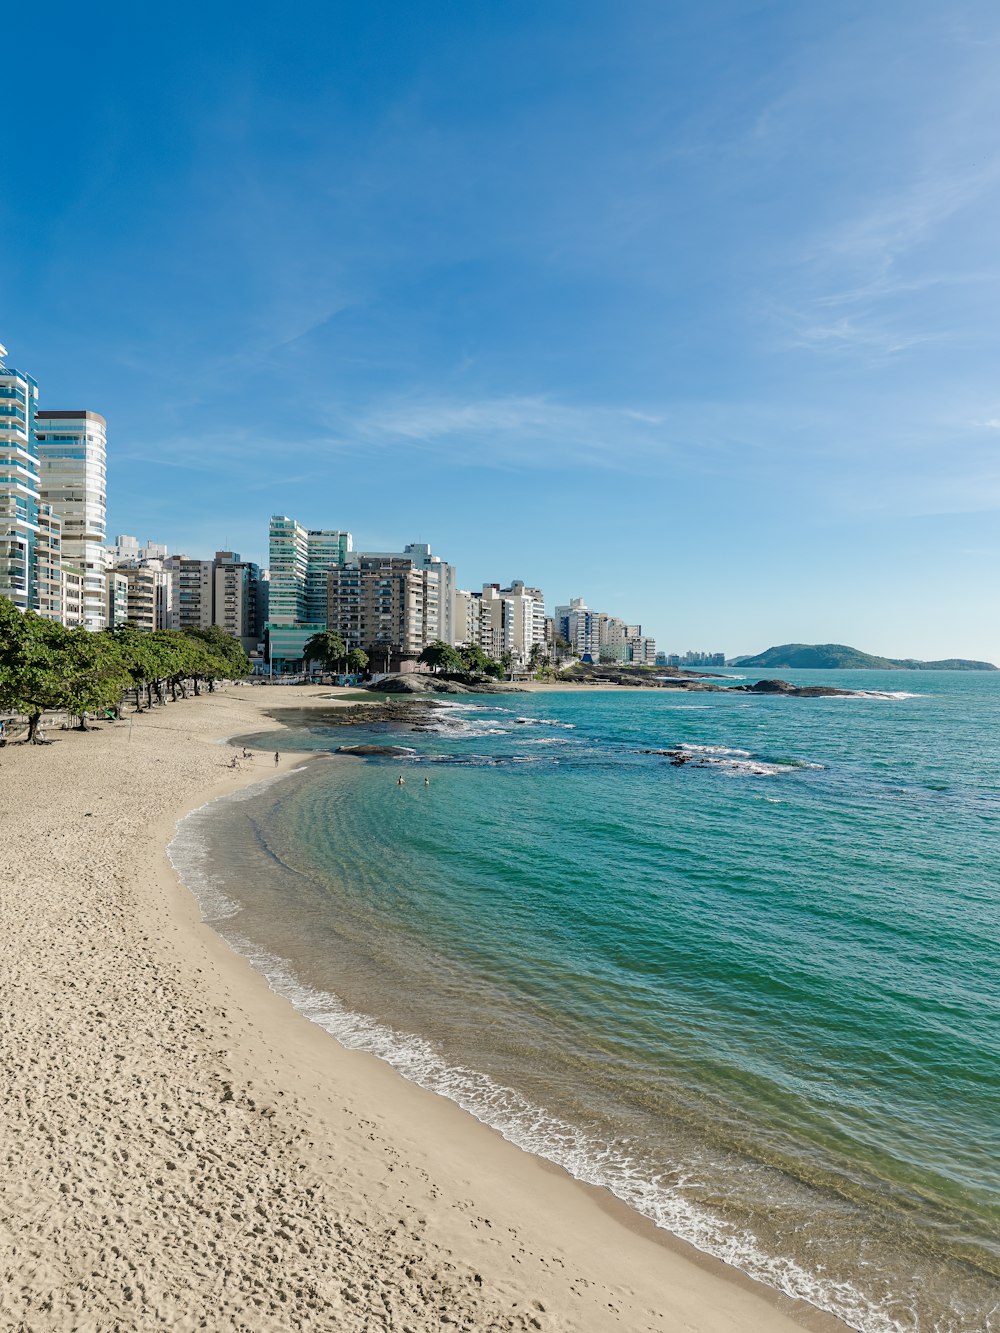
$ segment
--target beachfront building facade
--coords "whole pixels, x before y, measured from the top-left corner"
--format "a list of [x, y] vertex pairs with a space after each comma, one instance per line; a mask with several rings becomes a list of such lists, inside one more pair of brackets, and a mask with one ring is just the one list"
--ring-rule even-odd
[[168, 628], [179, 630], [191, 628], [209, 628], [214, 622], [214, 582], [215, 568], [214, 561], [191, 558], [185, 555], [172, 555], [163, 560], [163, 568], [169, 572], [173, 583], [169, 623]]
[[126, 608], [125, 621], [139, 629], [148, 631], [170, 628], [172, 616], [173, 580], [171, 572], [163, 568], [162, 561], [149, 560], [116, 567], [114, 572], [125, 581], [126, 597]]
[[566, 642], [572, 652], [584, 661], [638, 665], [654, 665], [656, 657], [655, 639], [643, 635], [641, 625], [629, 623], [618, 617], [590, 609], [582, 598], [575, 598], [568, 605], [556, 606], [554, 620], [555, 635]]
[[34, 592], [32, 609], [44, 618], [65, 623], [64, 606], [64, 580], [62, 542], [62, 527], [59, 514], [48, 504], [40, 501], [38, 508], [34, 563]]
[[61, 570], [61, 581], [62, 623], [69, 629], [84, 628], [86, 603], [85, 596], [85, 573], [82, 568], [63, 563]]
[[457, 590], [453, 596], [453, 623], [457, 646], [476, 646], [497, 661], [509, 653], [517, 664], [527, 663], [536, 644], [544, 650], [546, 639], [546, 622], [543, 591], [517, 580], [506, 588], [497, 583], [483, 585], [482, 592]]
[[8, 597], [22, 612], [35, 607], [36, 589], [35, 561], [38, 529], [39, 483], [35, 415], [38, 393], [37, 384], [31, 376], [6, 365], [6, 349], [0, 346], [0, 596]]
[[407, 659], [414, 660], [438, 635], [438, 590], [434, 572], [417, 568], [403, 555], [358, 553], [344, 566], [329, 571], [328, 582], [327, 628], [340, 634], [348, 648], [361, 648], [383, 669]]
[[114, 543], [105, 548], [108, 624], [130, 623], [144, 630], [170, 629], [174, 624], [175, 571], [167, 567], [169, 553], [166, 545], [155, 543], [140, 544], [133, 535], [117, 535]]
[[266, 602], [267, 586], [256, 563], [242, 560], [238, 552], [216, 551], [214, 562], [214, 624], [240, 640], [248, 653], [255, 653], [262, 640], [267, 608]]
[[40, 499], [51, 506], [62, 522], [62, 559], [81, 570], [83, 581], [82, 625], [91, 630], [101, 630], [107, 623], [107, 584], [105, 550], [106, 529], [106, 423], [103, 416], [87, 410], [40, 410], [35, 413], [39, 467]]
[[351, 554], [343, 565], [328, 572], [327, 628], [340, 633], [348, 647], [360, 647], [383, 666], [417, 658], [427, 645], [438, 640], [453, 643], [454, 567], [431, 552], [428, 544], [411, 543], [398, 552], [359, 552]]
[[286, 514], [271, 517], [269, 528], [269, 578], [266, 634], [270, 667], [276, 672], [298, 669], [302, 663], [304, 647], [309, 638], [327, 628], [328, 577], [331, 570], [342, 568], [352, 551], [352, 535], [344, 530], [308, 530]]
[[555, 618], [556, 633], [568, 644], [571, 651], [584, 660], [599, 661], [600, 651], [601, 623], [609, 618], [602, 613], [591, 610], [582, 598], [573, 598], [568, 604], [555, 607]]
[[124, 572], [112, 568], [107, 571], [106, 579], [107, 597], [107, 623], [110, 628], [127, 623], [128, 617], [128, 580]]

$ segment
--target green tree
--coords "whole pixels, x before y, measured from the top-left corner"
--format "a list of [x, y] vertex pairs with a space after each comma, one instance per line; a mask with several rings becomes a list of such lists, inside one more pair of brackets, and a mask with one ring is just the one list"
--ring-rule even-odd
[[42, 618], [30, 611], [22, 614], [9, 599], [0, 597], [0, 708], [25, 714], [28, 719], [28, 743], [35, 742], [39, 720], [45, 710], [64, 706], [66, 694], [66, 663], [64, 659], [65, 638], [70, 633], [59, 623]]
[[368, 666], [369, 660], [368, 654], [359, 648], [355, 647], [350, 649], [347, 655], [347, 668], [349, 673], [354, 674], [360, 674], [364, 673]]
[[112, 706], [117, 712], [124, 692], [130, 685], [130, 677], [121, 653], [112, 639], [81, 628], [66, 632], [57, 645], [57, 660], [64, 679], [64, 696], [61, 705], [79, 719], [79, 730], [86, 730], [86, 714], [100, 712]]
[[465, 665], [462, 658], [454, 648], [443, 641], [437, 640], [425, 647], [421, 653], [418, 660], [429, 667], [436, 673], [443, 670], [447, 671], [460, 672], [464, 670]]
[[336, 671], [347, 657], [347, 647], [341, 635], [335, 631], [326, 630], [313, 635], [306, 643], [303, 650], [303, 658], [306, 663], [319, 662], [323, 670], [330, 672]]
[[147, 641], [151, 636], [131, 624], [121, 624], [100, 633], [112, 640], [120, 656], [135, 694], [135, 706], [137, 711], [143, 711], [142, 691], [149, 681], [153, 667], [152, 655], [148, 647]]
[[475, 644], [468, 644], [457, 650], [467, 672], [471, 674], [487, 674], [491, 661], [480, 646]]
[[249, 676], [252, 671], [252, 665], [239, 639], [217, 626], [191, 627], [184, 631], [184, 635], [199, 641], [209, 649], [219, 664], [222, 674], [214, 678], [238, 680]]

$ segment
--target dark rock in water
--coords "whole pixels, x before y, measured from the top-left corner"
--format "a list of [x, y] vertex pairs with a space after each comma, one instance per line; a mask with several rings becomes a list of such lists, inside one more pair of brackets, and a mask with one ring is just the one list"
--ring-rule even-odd
[[361, 744], [337, 747], [336, 753], [365, 757], [386, 757], [401, 758], [412, 757], [416, 752], [413, 748], [391, 745]]
[[694, 752], [676, 748], [668, 749], [659, 748], [657, 749], [645, 749], [630, 751], [637, 754], [662, 756], [669, 759], [672, 765], [679, 766], [691, 763], [702, 764], [706, 762]]
[[764, 679], [749, 685], [738, 686], [733, 688], [749, 693], [779, 695], [795, 697], [851, 697], [858, 692], [826, 686], [797, 686], [779, 679]]

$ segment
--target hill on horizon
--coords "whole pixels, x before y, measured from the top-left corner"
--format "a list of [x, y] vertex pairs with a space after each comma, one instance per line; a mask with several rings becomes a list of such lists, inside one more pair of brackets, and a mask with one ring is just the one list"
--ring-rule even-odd
[[729, 659], [728, 665], [744, 667], [807, 669], [898, 670], [972, 670], [995, 671], [998, 667], [988, 662], [957, 658], [932, 661], [922, 661], [915, 659], [895, 659], [869, 654], [846, 645], [836, 644], [785, 644], [769, 648], [760, 654]]

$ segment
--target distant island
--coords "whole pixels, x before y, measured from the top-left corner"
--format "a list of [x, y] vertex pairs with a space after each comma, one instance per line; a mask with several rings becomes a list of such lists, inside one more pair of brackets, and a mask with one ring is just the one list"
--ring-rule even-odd
[[880, 670], [941, 670], [996, 671], [998, 667], [988, 662], [957, 658], [934, 661], [922, 661], [914, 659], [895, 659], [873, 655], [845, 645], [835, 644], [786, 644], [769, 648], [761, 654], [730, 659], [728, 666], [762, 668]]

